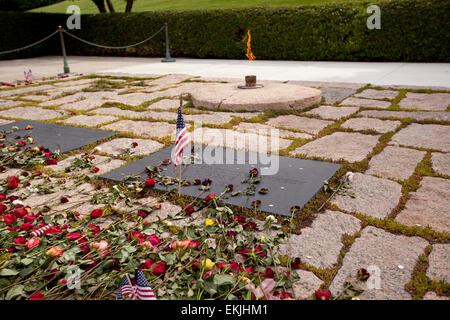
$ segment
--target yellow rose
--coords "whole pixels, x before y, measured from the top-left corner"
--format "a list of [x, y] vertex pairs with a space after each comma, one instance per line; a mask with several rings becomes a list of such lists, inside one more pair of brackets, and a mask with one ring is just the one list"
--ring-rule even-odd
[[252, 283], [252, 282], [249, 278], [245, 277], [242, 277], [241, 280], [242, 280], [248, 284]]
[[211, 226], [214, 225], [214, 221], [208, 218], [206, 218], [204, 223], [206, 227], [207, 226]]
[[202, 261], [202, 265], [207, 269], [210, 269], [214, 267], [215, 265], [214, 261], [213, 263], [209, 258], [207, 258]]
[[265, 237], [263, 236], [260, 237], [260, 242], [263, 243], [265, 239]]
[[40, 150], [40, 148], [39, 147], [35, 147], [31, 149], [34, 151], [39, 152]]

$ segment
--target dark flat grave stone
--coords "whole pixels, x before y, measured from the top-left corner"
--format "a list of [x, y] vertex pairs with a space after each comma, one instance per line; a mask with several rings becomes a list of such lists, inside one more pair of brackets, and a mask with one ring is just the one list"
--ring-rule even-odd
[[[52, 152], [59, 148], [61, 153], [66, 153], [80, 148], [84, 146], [114, 135], [116, 133], [106, 131], [61, 125], [35, 121], [24, 120], [2, 125], [0, 127], [0, 131], [5, 131], [10, 130], [14, 126], [18, 127], [20, 130], [7, 134], [6, 138], [14, 142], [16, 136], [22, 137], [29, 136], [33, 138], [35, 142], [34, 146], [43, 146], [51, 150]], [[29, 124], [34, 128], [30, 130], [24, 130]]]
[[[200, 196], [204, 198], [207, 194], [213, 193], [219, 196], [228, 184], [233, 184], [234, 191], [245, 190], [249, 185], [241, 181], [249, 178], [249, 171], [253, 168], [257, 168], [262, 175], [262, 181], [256, 185], [256, 191], [254, 196], [239, 195], [232, 197], [229, 192], [224, 202], [229, 205], [251, 208], [253, 200], [261, 200], [261, 205], [257, 208], [263, 212], [291, 216], [291, 207], [296, 206], [302, 208], [322, 188], [324, 180], [331, 178], [340, 167], [340, 164], [271, 155], [269, 163], [261, 154], [218, 147], [208, 147], [196, 145], [196, 154], [204, 155], [209, 154], [216, 155], [217, 162], [222, 164], [195, 163], [183, 168], [182, 175], [183, 180], [206, 179], [212, 180], [211, 189], [202, 193], [198, 185], [183, 186], [181, 190], [182, 194], [194, 197]], [[165, 158], [171, 158], [172, 147], [168, 147], [158, 152], [110, 172], [100, 177], [117, 183], [124, 182], [127, 176], [139, 176], [146, 180], [147, 175], [145, 168], [149, 166], [158, 166]], [[172, 164], [167, 166], [159, 166], [163, 170], [162, 175], [178, 178], [178, 170]], [[157, 183], [155, 189], [162, 192], [166, 192], [172, 189], [177, 190], [178, 184], [166, 186]], [[259, 194], [258, 191], [263, 188], [267, 188], [270, 191], [266, 194]], [[264, 175], [271, 172], [270, 166], [278, 172], [272, 175]]]

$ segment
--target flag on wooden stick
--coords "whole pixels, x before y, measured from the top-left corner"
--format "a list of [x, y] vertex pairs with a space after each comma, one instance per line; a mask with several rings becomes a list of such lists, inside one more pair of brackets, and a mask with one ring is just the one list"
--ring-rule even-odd
[[190, 136], [186, 129], [185, 123], [183, 118], [181, 106], [182, 104], [182, 97], [180, 97], [180, 106], [178, 110], [178, 114], [176, 128], [175, 153], [174, 151], [174, 163], [175, 167], [181, 164], [183, 151], [186, 148], [190, 145]]

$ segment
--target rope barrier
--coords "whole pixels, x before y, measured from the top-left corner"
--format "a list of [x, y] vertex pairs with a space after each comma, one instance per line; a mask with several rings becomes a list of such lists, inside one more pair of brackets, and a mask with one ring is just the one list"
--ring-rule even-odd
[[56, 30], [56, 31], [42, 39], [36, 42], [26, 46], [19, 48], [5, 51], [1, 52], [0, 53], [1, 54], [5, 54], [14, 52], [27, 49], [28, 48], [32, 47], [41, 43], [52, 37], [54, 35], [60, 31], [58, 30]]
[[131, 45], [125, 46], [120, 46], [116, 47], [112, 46], [107, 46], [93, 43], [84, 39], [78, 37], [70, 33], [64, 29], [62, 31], [68, 35], [80, 41], [90, 45], [102, 48], [109, 49], [124, 49], [133, 47], [144, 43], [150, 40], [158, 34], [163, 30], [165, 29], [165, 26], [163, 26], [154, 34], [148, 38], [140, 42]]

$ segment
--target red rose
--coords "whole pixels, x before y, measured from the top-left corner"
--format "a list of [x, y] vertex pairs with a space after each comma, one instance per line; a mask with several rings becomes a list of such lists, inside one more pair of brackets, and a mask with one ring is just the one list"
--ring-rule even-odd
[[145, 210], [139, 210], [138, 212], [138, 216], [145, 218], [149, 215], [149, 212]]
[[25, 244], [27, 242], [25, 238], [22, 236], [18, 237], [14, 240], [14, 243], [18, 245]]
[[194, 185], [200, 185], [201, 184], [201, 180], [199, 179], [195, 179], [194, 181]]
[[31, 239], [27, 241], [27, 246], [26, 244], [27, 249], [31, 249], [39, 245], [40, 243], [40, 239], [38, 238], [34, 238], [32, 239]]
[[275, 291], [274, 294], [274, 296], [278, 297], [282, 300], [290, 299], [294, 299], [291, 294], [287, 292], [283, 292]]
[[54, 158], [50, 158], [46, 159], [46, 164], [49, 165], [55, 165], [57, 164], [57, 160]]
[[156, 245], [161, 243], [161, 240], [155, 235], [157, 234], [153, 234], [147, 237], [147, 239], [149, 239], [152, 245]]
[[207, 186], [211, 184], [213, 182], [209, 179], [205, 179], [202, 183], [202, 185]]
[[262, 247], [258, 245], [254, 249], [244, 248], [239, 252], [240, 254], [248, 256], [254, 253], [255, 254], [261, 257], [263, 257], [267, 254], [262, 250]]
[[4, 216], [3, 214], [3, 219], [5, 223], [6, 225], [7, 223], [7, 225], [12, 223], [16, 221], [16, 217], [12, 214], [5, 214]]
[[91, 172], [96, 173], [97, 173], [101, 170], [97, 167], [91, 167]]
[[8, 185], [8, 189], [11, 190], [15, 189], [17, 188], [19, 183], [19, 179], [17, 177], [13, 176], [11, 176], [10, 178], [9, 176]]
[[293, 269], [300, 269], [301, 263], [301, 262], [300, 258], [296, 257], [298, 258], [295, 258], [291, 265]]
[[252, 222], [249, 222], [244, 225], [243, 226], [244, 230], [252, 229], [253, 230], [257, 230], [257, 226], [256, 223]]
[[70, 232], [66, 234], [66, 238], [70, 240], [75, 240], [79, 239], [83, 236], [82, 233], [78, 232], [70, 233]]
[[100, 227], [97, 226], [92, 224], [89, 224], [89, 228], [91, 228], [92, 232], [96, 233], [100, 231]]
[[30, 229], [34, 226], [32, 225], [31, 224], [27, 222], [28, 223], [24, 223], [18, 228], [21, 230], [25, 230], [25, 231]]
[[44, 300], [44, 295], [39, 291], [37, 292], [30, 297], [29, 300]]
[[368, 279], [370, 276], [370, 275], [366, 269], [362, 268], [363, 269], [359, 269], [357, 273], [357, 276], [360, 281], [364, 281]]
[[233, 237], [237, 235], [237, 232], [233, 231], [227, 231], [226, 236], [231, 237]]
[[211, 201], [214, 197], [215, 200], [216, 196], [215, 194], [210, 194], [206, 196], [204, 200], [207, 202]]
[[145, 183], [146, 187], [150, 187], [151, 188], [155, 186], [155, 182], [153, 178], [150, 178], [146, 180]]
[[195, 210], [195, 208], [191, 205], [187, 206], [184, 210], [185, 212], [188, 216], [192, 216], [191, 215]]
[[189, 244], [189, 247], [195, 249], [199, 246], [199, 242], [197, 241], [191, 240]]
[[35, 218], [36, 220], [36, 216], [30, 215], [28, 215], [24, 217], [24, 221], [25, 223], [33, 221]]
[[166, 262], [162, 261], [155, 263], [156, 262], [150, 259], [147, 259], [144, 264], [145, 269], [149, 269], [151, 270], [150, 272], [154, 275], [164, 274], [166, 270]]
[[26, 146], [26, 142], [24, 141], [19, 141], [17, 144], [20, 146]]
[[234, 188], [233, 184], [229, 184], [228, 186], [227, 184], [226, 190], [230, 192], [231, 192], [235, 189]]
[[28, 215], [28, 211], [25, 209], [15, 209], [14, 212], [15, 216], [18, 218], [24, 217]]
[[138, 240], [143, 238], [144, 236], [143, 234], [137, 231], [132, 231], [130, 234], [130, 239], [133, 240], [133, 239], [136, 240], [136, 239]]
[[45, 158], [46, 157], [50, 157], [51, 156], [51, 152], [47, 152], [49, 151], [45, 152], [44, 153]]
[[317, 299], [322, 300], [330, 300], [331, 293], [328, 289], [328, 291], [315, 291], [315, 296], [316, 294]]
[[133, 148], [135, 148], [139, 145], [138, 144], [137, 142], [133, 142], [132, 145]]
[[260, 276], [266, 278], [273, 278], [275, 274], [274, 270], [268, 267], [266, 267], [266, 269], [265, 273], [261, 273]]
[[68, 198], [66, 197], [61, 197], [60, 201], [62, 202], [60, 203], [65, 203], [69, 202]]
[[102, 217], [103, 213], [102, 209], [94, 209], [91, 213], [90, 215], [92, 219], [93, 219], [97, 218]]
[[3, 204], [0, 204], [0, 214], [4, 213], [7, 209], [7, 206]]
[[6, 199], [6, 195], [4, 194], [0, 194], [0, 202], [5, 200]]
[[253, 177], [257, 176], [259, 172], [257, 168], [254, 168], [250, 170], [249, 173], [251, 177]]

